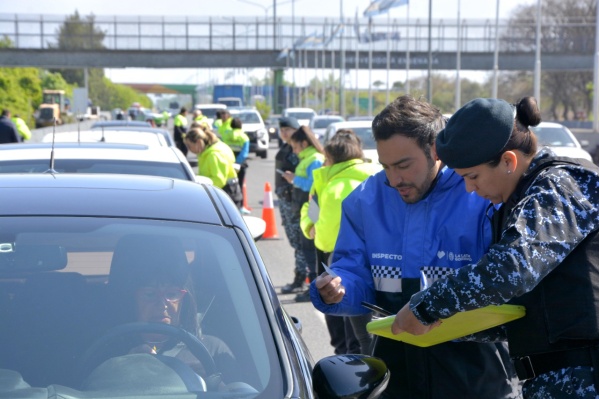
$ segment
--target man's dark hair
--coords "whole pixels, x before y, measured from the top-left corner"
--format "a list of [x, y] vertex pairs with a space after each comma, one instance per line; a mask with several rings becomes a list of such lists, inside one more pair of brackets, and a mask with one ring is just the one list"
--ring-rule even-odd
[[412, 96], [404, 95], [397, 98], [383, 109], [374, 119], [372, 123], [373, 134], [376, 141], [382, 140], [386, 140], [397, 134], [410, 138], [415, 140], [420, 148], [427, 154], [434, 143], [437, 133], [445, 127], [445, 120], [439, 109], [425, 101], [414, 99]]
[[231, 124], [231, 128], [236, 129], [241, 129], [242, 127], [242, 123], [240, 118], [236, 117], [232, 119]]
[[10, 115], [10, 110], [7, 109], [3, 109], [1, 115], [2, 117], [6, 117]]

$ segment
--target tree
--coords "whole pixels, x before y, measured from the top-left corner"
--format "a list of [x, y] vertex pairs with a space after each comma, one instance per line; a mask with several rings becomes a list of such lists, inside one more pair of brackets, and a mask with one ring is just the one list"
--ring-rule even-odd
[[[104, 49], [105, 47], [103, 43], [106, 33], [95, 25], [95, 18], [92, 14], [82, 19], [77, 10], [73, 15], [67, 16], [63, 24], [57, 29], [58, 41], [57, 45], [49, 44], [49, 48], [54, 48], [62, 50], [85, 50]], [[83, 69], [55, 69], [54, 72], [59, 72], [67, 82], [81, 87], [85, 86]], [[97, 73], [103, 74], [103, 69], [90, 69], [90, 74]]]
[[[591, 24], [589, 16], [596, 16], [596, 0], [545, 0], [542, 5], [542, 24], [541, 53], [558, 52], [562, 54], [594, 54], [595, 30], [594, 17]], [[593, 79], [593, 71], [569, 71], [551, 72], [547, 71], [542, 73], [541, 80], [541, 104], [543, 114], [555, 119], [572, 119], [579, 110], [584, 112], [588, 115], [593, 101], [589, 98], [588, 85]], [[536, 5], [522, 5], [515, 10], [510, 21], [511, 37], [517, 36], [521, 38], [517, 43], [513, 41], [505, 42], [504, 47], [508, 46], [511, 51], [515, 50], [531, 52], [535, 50], [536, 42]], [[530, 75], [519, 74], [517, 78], [523, 78]], [[516, 101], [519, 97], [514, 97], [512, 101]], [[532, 90], [525, 94], [531, 95]]]

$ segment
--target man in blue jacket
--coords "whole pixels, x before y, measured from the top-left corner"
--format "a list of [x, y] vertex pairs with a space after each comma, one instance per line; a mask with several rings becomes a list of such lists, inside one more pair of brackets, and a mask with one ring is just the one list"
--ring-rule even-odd
[[[479, 259], [486, 251], [492, 239], [488, 214], [490, 202], [465, 191], [462, 177], [441, 163], [436, 154], [434, 145], [436, 135], [444, 126], [444, 119], [439, 110], [425, 102], [403, 95], [387, 106], [373, 121], [373, 130], [380, 162], [385, 169], [361, 183], [343, 202], [341, 225], [333, 256], [332, 270], [339, 276], [334, 278], [324, 272], [310, 286], [311, 300], [316, 308], [327, 314], [354, 315], [370, 312], [360, 304], [367, 300], [396, 314], [412, 295], [438, 278]], [[521, 398], [520, 387], [504, 343], [450, 342], [424, 348], [377, 336], [372, 353], [386, 362], [391, 372], [391, 379], [383, 397], [409, 399], [448, 399]]]

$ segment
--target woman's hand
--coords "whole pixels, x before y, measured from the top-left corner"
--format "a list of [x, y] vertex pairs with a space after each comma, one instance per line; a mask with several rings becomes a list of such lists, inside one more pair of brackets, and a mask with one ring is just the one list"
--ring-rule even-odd
[[407, 332], [413, 335], [420, 335], [424, 334], [437, 327], [441, 324], [440, 320], [430, 325], [424, 325], [418, 320], [410, 309], [408, 303], [398, 312], [392, 325], [391, 329], [393, 334], [399, 334], [403, 332]]
[[294, 180], [295, 175], [293, 172], [289, 171], [285, 171], [282, 175], [283, 178], [289, 183], [293, 183], [293, 178]]

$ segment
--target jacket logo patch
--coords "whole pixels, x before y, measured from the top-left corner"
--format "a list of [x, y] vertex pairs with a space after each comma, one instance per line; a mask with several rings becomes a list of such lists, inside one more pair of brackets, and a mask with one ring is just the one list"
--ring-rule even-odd
[[[442, 251], [438, 251], [437, 253], [437, 257], [440, 259], [442, 259], [446, 254], [445, 252], [441, 250]], [[452, 255], [451, 253], [450, 256]]]

